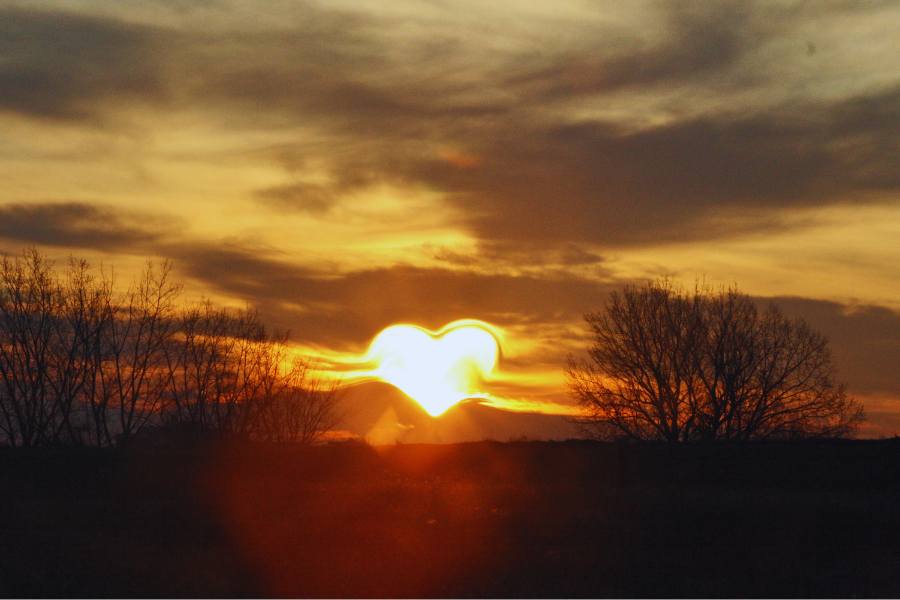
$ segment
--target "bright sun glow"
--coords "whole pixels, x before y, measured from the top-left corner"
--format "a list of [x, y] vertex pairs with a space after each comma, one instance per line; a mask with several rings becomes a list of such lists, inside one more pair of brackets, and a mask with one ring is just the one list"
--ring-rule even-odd
[[451, 323], [434, 332], [414, 325], [400, 324], [387, 327], [374, 338], [367, 353], [367, 359], [377, 365], [372, 375], [395, 386], [419, 403], [431, 416], [438, 416], [460, 401], [468, 398], [487, 397], [480, 385], [495, 370], [500, 354], [500, 331], [489, 324], [475, 320], [459, 320]]

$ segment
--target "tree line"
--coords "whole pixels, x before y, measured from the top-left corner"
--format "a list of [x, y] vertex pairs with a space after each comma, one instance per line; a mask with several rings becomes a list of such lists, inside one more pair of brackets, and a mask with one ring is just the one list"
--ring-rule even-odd
[[150, 428], [171, 427], [265, 440], [311, 443], [338, 424], [338, 387], [312, 376], [308, 361], [291, 355], [285, 334], [268, 330], [254, 310], [222, 308], [207, 300], [187, 305], [181, 299], [182, 286], [173, 281], [171, 264], [149, 264], [124, 292], [117, 291], [113, 275], [73, 257], [62, 270], [34, 248], [17, 257], [4, 257], [0, 263], [0, 444], [23, 446], [71, 444], [109, 446], [124, 444]]
[[[334, 428], [340, 419], [338, 386], [312, 376], [309, 362], [291, 354], [286, 334], [268, 330], [254, 310], [222, 308], [209, 301], [184, 303], [170, 263], [148, 264], [123, 292], [110, 273], [73, 257], [61, 270], [34, 248], [19, 256], [0, 259], [0, 444], [23, 446], [73, 444], [107, 446], [123, 444], [152, 428], [176, 428], [261, 440], [312, 443]], [[579, 421], [591, 436], [604, 439], [687, 441], [847, 436], [853, 433], [863, 418], [862, 405], [839, 383], [826, 339], [802, 320], [790, 320], [774, 304], [764, 308], [734, 288], [716, 292], [698, 287], [692, 293], [661, 280], [612, 293], [602, 310], [585, 315], [592, 337], [587, 359], [569, 359], [569, 389], [583, 411]]]

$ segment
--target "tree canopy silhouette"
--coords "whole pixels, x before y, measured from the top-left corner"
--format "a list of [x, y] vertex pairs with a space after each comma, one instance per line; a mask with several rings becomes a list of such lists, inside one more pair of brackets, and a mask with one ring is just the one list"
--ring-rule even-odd
[[338, 424], [338, 384], [316, 379], [307, 360], [292, 357], [286, 334], [274, 333], [264, 326], [255, 310], [227, 310], [208, 301], [193, 304], [180, 302], [181, 286], [171, 280], [171, 264], [150, 264], [130, 287], [120, 292], [108, 272], [92, 270], [86, 261], [73, 259], [62, 272], [34, 248], [17, 258], [0, 258], [0, 445], [25, 446], [66, 444], [117, 445], [153, 429], [168, 428], [268, 440], [313, 443]]
[[836, 381], [836, 371], [826, 339], [802, 320], [790, 320], [774, 304], [762, 309], [748, 296], [733, 288], [716, 292], [698, 286], [693, 292], [683, 291], [665, 280], [631, 287], [612, 294], [603, 310], [584, 315], [593, 336], [587, 359], [570, 358], [567, 373], [571, 392], [584, 412], [580, 421], [594, 436], [603, 439], [623, 438], [677, 442], [697, 440], [743, 440], [773, 438], [840, 437], [851, 435], [863, 418], [862, 404], [847, 395], [844, 386]]

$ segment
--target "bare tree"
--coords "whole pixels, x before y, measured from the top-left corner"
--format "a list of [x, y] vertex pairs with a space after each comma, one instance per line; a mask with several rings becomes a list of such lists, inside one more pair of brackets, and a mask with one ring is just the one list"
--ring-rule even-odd
[[777, 437], [846, 436], [853, 432], [862, 419], [862, 404], [848, 397], [843, 386], [835, 382], [835, 371], [826, 340], [801, 320], [790, 321], [774, 305], [761, 312], [749, 297], [733, 289], [716, 293], [697, 287], [691, 294], [674, 288], [669, 282], [661, 281], [611, 294], [605, 310], [585, 315], [594, 339], [586, 360], [570, 359], [568, 371], [570, 389], [584, 411], [581, 422], [599, 438], [657, 439], [675, 442], [703, 439], [753, 439]]
[[102, 342], [99, 398], [94, 401], [94, 410], [103, 422], [105, 443], [128, 440], [163, 409], [165, 383], [165, 348], [175, 332], [174, 310], [180, 286], [171, 282], [171, 263], [165, 262], [160, 267], [148, 262], [141, 276], [126, 294], [123, 301], [111, 305], [109, 326]]
[[251, 310], [230, 310], [216, 307], [207, 301], [182, 312], [179, 321], [179, 334], [167, 347], [168, 396], [172, 398], [169, 423], [186, 425], [195, 429], [262, 440], [313, 443], [337, 424], [338, 389], [336, 384], [332, 385], [310, 377], [308, 363], [297, 359], [285, 368], [288, 355], [285, 334], [270, 333], [261, 322], [257, 313]]
[[104, 342], [112, 324], [112, 280], [101, 271], [99, 276], [95, 275], [86, 261], [72, 258], [60, 289], [61, 294], [60, 305], [61, 315], [56, 319], [58, 347], [54, 391], [63, 416], [58, 426], [65, 429], [65, 438], [70, 442], [103, 444], [107, 429], [104, 416], [96, 410], [103, 363]]
[[271, 441], [310, 444], [320, 441], [327, 432], [333, 430], [342, 420], [340, 409], [340, 389], [337, 381], [329, 382], [312, 376], [310, 362], [298, 358], [293, 363], [290, 369], [282, 378], [277, 391], [264, 414], [264, 422], [261, 432], [264, 438]]
[[205, 302], [182, 311], [179, 317], [179, 334], [166, 348], [168, 396], [173, 400], [169, 420], [199, 429], [235, 434], [247, 434], [253, 427], [253, 421], [265, 400], [270, 395], [277, 377], [281, 350], [277, 340], [267, 332], [254, 310], [231, 311], [214, 306], [210, 301]]
[[801, 320], [791, 321], [774, 304], [761, 312], [748, 297], [733, 289], [705, 298], [706, 339], [697, 369], [705, 394], [702, 434], [707, 438], [742, 439], [766, 437], [846, 436], [852, 432], [862, 419], [862, 405], [847, 396], [845, 386], [836, 382], [834, 367], [826, 339]]
[[226, 368], [217, 372], [215, 401], [212, 405], [217, 427], [221, 431], [245, 437], [250, 437], [259, 433], [264, 419], [264, 414], [276, 395], [281, 377], [281, 365], [285, 355], [285, 336], [269, 332], [261, 322], [257, 311], [244, 310], [236, 313], [230, 320], [229, 337], [231, 341], [230, 350], [224, 362]]
[[4, 257], [0, 266], [0, 400], [1, 429], [8, 444], [27, 445], [83, 442], [91, 420], [83, 408], [92, 394], [98, 367], [99, 342], [108, 319], [107, 309], [110, 288], [105, 278], [93, 276], [86, 261], [71, 260], [63, 278], [54, 271], [53, 264], [32, 248], [17, 258]]
[[29, 251], [19, 258], [4, 257], [0, 265], [0, 360], [0, 375], [3, 387], [0, 403], [3, 419], [3, 431], [9, 444], [29, 446], [48, 441], [48, 433], [53, 427], [57, 406], [49, 385], [50, 380], [51, 356], [59, 296], [52, 272], [52, 265], [35, 251]]
[[33, 249], [16, 258], [4, 257], [0, 263], [0, 443], [29, 446], [45, 444], [74, 443], [107, 446], [128, 441], [150, 423], [186, 425], [192, 428], [251, 438], [312, 443], [336, 423], [337, 388], [310, 377], [307, 363], [288, 360], [287, 335], [269, 332], [254, 309], [234, 310], [217, 307], [208, 301], [183, 310], [177, 306], [180, 286], [171, 281], [171, 264], [148, 264], [135, 283], [122, 295], [116, 294], [112, 276], [93, 270], [86, 261], [72, 259], [62, 274], [43, 255]]

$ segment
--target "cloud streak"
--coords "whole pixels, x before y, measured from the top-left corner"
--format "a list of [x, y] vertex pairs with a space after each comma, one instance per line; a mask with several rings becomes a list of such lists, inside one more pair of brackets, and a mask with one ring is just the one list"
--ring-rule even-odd
[[379, 330], [393, 322], [413, 322], [427, 327], [436, 328], [464, 316], [505, 325], [576, 319], [610, 289], [609, 284], [571, 276], [547, 274], [543, 277], [484, 274], [473, 271], [415, 267], [401, 264], [381, 268], [335, 273], [303, 267], [238, 246], [191, 245], [173, 248], [171, 252], [185, 274], [220, 292], [255, 303], [283, 327], [290, 327], [300, 340], [329, 344], [365, 343]]
[[157, 215], [135, 214], [112, 207], [81, 202], [59, 202], [55, 203], [16, 203], [0, 205], [0, 238], [31, 244], [110, 251], [118, 250], [128, 252], [140, 251], [162, 241], [172, 230], [174, 221]]
[[[810, 18], [801, 10], [742, 4], [732, 6], [672, 7], [659, 10], [660, 34], [599, 27], [581, 32], [588, 41], [543, 59], [517, 51], [488, 53], [485, 65], [461, 63], [483, 87], [481, 95], [455, 78], [430, 75], [454, 60], [415, 35], [387, 36], [388, 18], [301, 5], [302, 18], [277, 31], [204, 32], [129, 23], [114, 19], [14, 9], [4, 11], [5, 33], [0, 36], [2, 108], [32, 117], [95, 121], [114, 105], [170, 110], [199, 105], [233, 124], [311, 128], [311, 141], [296, 141], [294, 155], [328, 175], [326, 183], [289, 183], [258, 189], [255, 197], [277, 210], [324, 213], [344, 195], [386, 181], [435, 189], [467, 214], [469, 230], [486, 242], [537, 241], [551, 246], [569, 239], [616, 247], [737, 235], [777, 226], [784, 209], [813, 207], [900, 193], [900, 85], [826, 101], [810, 96], [775, 105], [735, 104], [728, 108], [637, 126], [606, 117], [566, 117], [567, 102], [625, 90], [646, 95], [663, 85], [723, 94], [722, 87], [765, 90], [771, 87], [759, 49]], [[448, 45], [461, 52], [456, 31], [450, 31]], [[466, 155], [465, 163], [447, 158]]]

